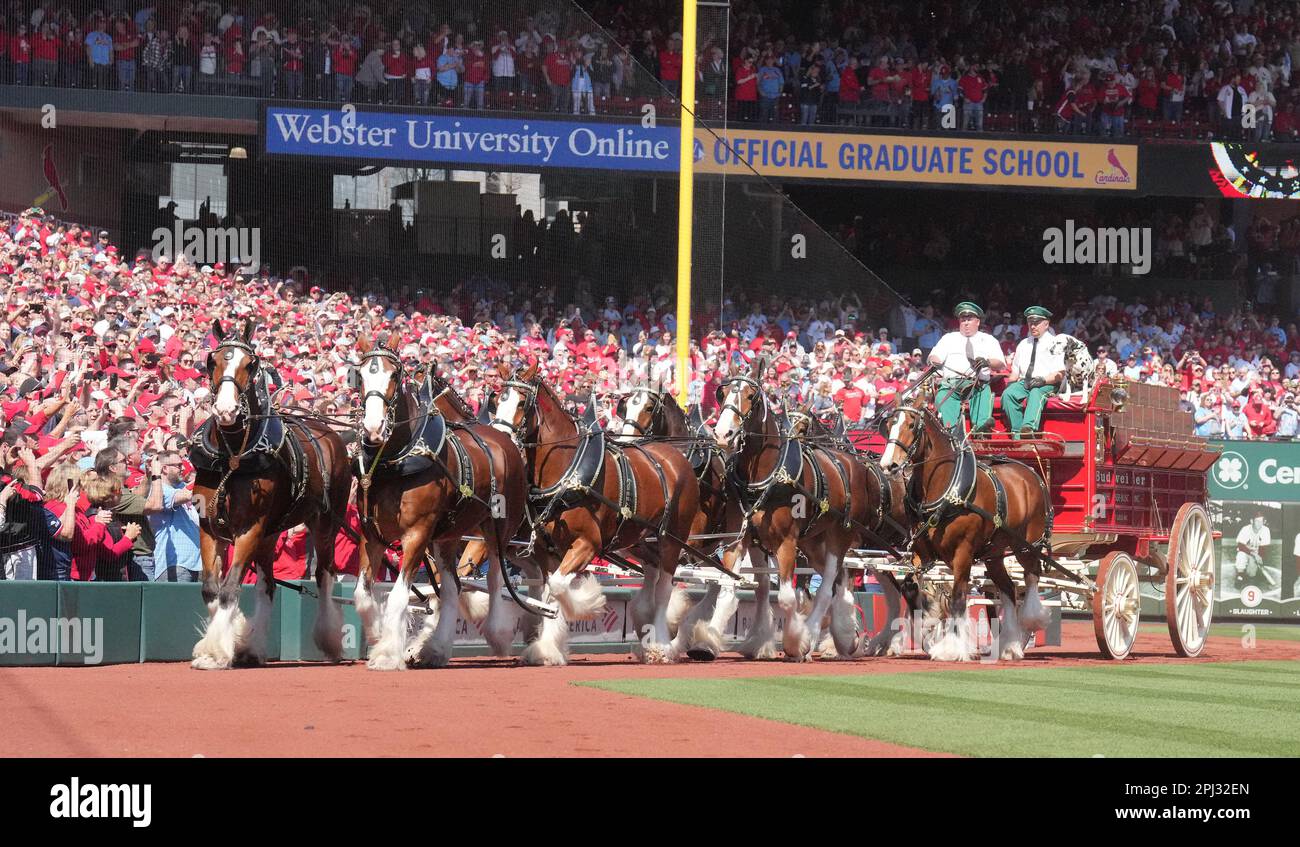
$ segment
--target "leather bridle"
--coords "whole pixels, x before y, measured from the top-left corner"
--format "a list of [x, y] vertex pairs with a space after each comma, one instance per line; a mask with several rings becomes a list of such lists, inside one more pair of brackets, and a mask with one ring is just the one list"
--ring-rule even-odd
[[208, 356], [208, 370], [210, 375], [214, 372], [218, 354], [224, 350], [228, 360], [233, 349], [238, 349], [247, 353], [250, 359], [246, 369], [248, 376], [246, 385], [241, 387], [236, 376], [223, 372], [222, 377], [214, 382], [211, 390], [214, 401], [225, 382], [234, 385], [239, 399], [239, 408], [237, 422], [241, 416], [246, 422], [252, 416], [248, 398], [256, 384], [256, 377], [260, 368], [260, 358], [252, 347], [243, 341], [235, 338], [231, 338], [222, 341]]
[[404, 367], [400, 358], [395, 352], [382, 347], [376, 347], [361, 356], [356, 371], [356, 383], [358, 388], [364, 384], [359, 373], [369, 362], [372, 372], [377, 372], [378, 359], [385, 359], [394, 365], [394, 373], [385, 391], [371, 390], [363, 394], [360, 403], [363, 415], [366, 404], [371, 397], [378, 397], [384, 405], [385, 413], [385, 426], [390, 434], [395, 425], [395, 404], [391, 402], [390, 395], [395, 393], [393, 386], [402, 384]]
[[654, 428], [655, 421], [662, 412], [663, 405], [665, 401], [665, 394], [660, 391], [655, 391], [648, 388], [640, 388], [635, 390], [625, 399], [624, 404], [638, 393], [644, 394], [648, 397], [647, 404], [650, 410], [649, 423], [644, 427], [636, 421], [624, 419], [624, 425], [634, 427], [637, 435], [644, 437]]
[[[719, 416], [729, 409], [736, 413], [739, 420], [736, 435], [732, 439], [735, 443], [736, 453], [740, 452], [750, 420], [757, 406], [761, 405], [765, 419], [767, 414], [767, 404], [763, 400], [763, 390], [759, 382], [750, 377], [743, 375], [735, 375], [723, 380], [717, 387], [715, 396], [719, 404]], [[744, 411], [740, 407], [729, 401], [724, 402], [728, 387], [738, 383], [753, 389], [753, 393], [748, 411]]]
[[[535, 383], [512, 379], [501, 382], [501, 389], [512, 389], [518, 391], [525, 399], [521, 409], [522, 414], [519, 423], [501, 420], [494, 415], [492, 425], [506, 429], [518, 449], [523, 452], [525, 445], [524, 438], [530, 410], [535, 406], [539, 389]], [[499, 412], [500, 401], [497, 406]]]

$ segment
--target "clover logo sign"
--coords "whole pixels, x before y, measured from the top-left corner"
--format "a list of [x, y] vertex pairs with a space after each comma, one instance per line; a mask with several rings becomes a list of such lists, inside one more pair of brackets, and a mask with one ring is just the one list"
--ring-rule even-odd
[[1245, 459], [1241, 454], [1234, 452], [1224, 452], [1215, 466], [1214, 474], [1219, 485], [1225, 489], [1234, 489], [1242, 486], [1248, 477], [1249, 467]]

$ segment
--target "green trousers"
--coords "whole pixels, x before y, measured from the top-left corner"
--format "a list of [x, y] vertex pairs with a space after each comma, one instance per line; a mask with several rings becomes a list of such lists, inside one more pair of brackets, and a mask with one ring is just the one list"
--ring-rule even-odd
[[[950, 428], [957, 424], [961, 414], [962, 396], [972, 380], [963, 378], [942, 380], [938, 396], [940, 400], [938, 411], [944, 424]], [[992, 394], [988, 383], [977, 383], [970, 397], [969, 408], [972, 429], [977, 429], [992, 421]]]
[[1055, 386], [1049, 385], [1029, 390], [1022, 379], [1006, 385], [1001, 397], [1002, 408], [1010, 432], [1018, 439], [1021, 428], [1027, 426], [1036, 432], [1041, 430], [1042, 415], [1047, 399], [1055, 393]]

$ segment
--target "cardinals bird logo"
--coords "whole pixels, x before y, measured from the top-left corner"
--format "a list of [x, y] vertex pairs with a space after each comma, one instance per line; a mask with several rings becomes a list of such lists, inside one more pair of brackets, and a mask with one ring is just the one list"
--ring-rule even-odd
[[35, 206], [42, 206], [52, 197], [57, 195], [61, 206], [61, 211], [68, 211], [69, 205], [54, 158], [52, 144], [46, 144], [43, 153], [43, 172], [49, 189], [37, 198], [33, 204]]
[[1111, 169], [1109, 173], [1104, 173], [1099, 169], [1096, 175], [1095, 180], [1097, 184], [1126, 184], [1132, 182], [1130, 173], [1121, 162], [1114, 148], [1108, 148], [1107, 161]]
[[1108, 149], [1107, 159], [1109, 164], [1121, 173], [1125, 180], [1131, 179], [1129, 173], [1120, 162], [1114, 148]]

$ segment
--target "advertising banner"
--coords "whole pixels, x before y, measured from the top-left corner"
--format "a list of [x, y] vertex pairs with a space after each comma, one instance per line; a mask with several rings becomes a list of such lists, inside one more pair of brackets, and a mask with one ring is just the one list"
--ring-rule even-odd
[[1223, 452], [1210, 472], [1210, 517], [1213, 528], [1222, 534], [1216, 550], [1216, 616], [1300, 619], [1300, 442], [1223, 441]]
[[[359, 159], [436, 165], [529, 170], [552, 168], [675, 174], [678, 166], [678, 130], [666, 123], [646, 128], [638, 118], [618, 121], [532, 119], [525, 117], [482, 117], [464, 114], [350, 110], [267, 104], [262, 111], [262, 154], [353, 161]], [[773, 178], [916, 183], [957, 186], [1020, 186], [1039, 189], [1113, 190], [1135, 192], [1138, 187], [1138, 154], [1136, 145], [1000, 139], [954, 133], [926, 137], [773, 130], [756, 127], [727, 130], [720, 134], [698, 128], [693, 153], [699, 174], [760, 175]]]
[[1211, 468], [1209, 482], [1209, 496], [1217, 500], [1300, 502], [1300, 443], [1289, 442], [1239, 441], [1221, 441], [1223, 451], [1215, 465]]
[[707, 131], [698, 132], [695, 156], [699, 172], [744, 174], [752, 168], [762, 175], [775, 178], [857, 180], [971, 186], [1015, 186], [1136, 192], [1138, 185], [1138, 149], [1135, 145], [1042, 141], [1031, 138], [1011, 140], [957, 133], [931, 136], [906, 136], [784, 131], [732, 127], [715, 135]]
[[578, 168], [611, 171], [677, 172], [678, 130], [673, 127], [644, 128], [639, 122], [612, 123], [477, 117], [438, 113], [410, 113], [267, 105], [262, 119], [263, 153], [270, 155], [288, 155], [344, 160], [366, 159], [507, 169]]

